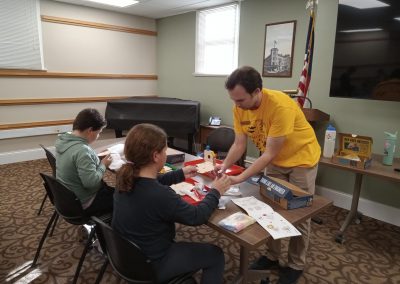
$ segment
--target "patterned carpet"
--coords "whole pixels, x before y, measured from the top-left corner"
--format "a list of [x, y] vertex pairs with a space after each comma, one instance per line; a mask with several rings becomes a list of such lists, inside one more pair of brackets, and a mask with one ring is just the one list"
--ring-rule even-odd
[[[60, 220], [53, 235], [46, 240], [39, 259], [39, 265], [32, 269], [30, 265], [40, 238], [52, 213], [52, 207], [48, 201], [41, 215], [37, 217], [37, 211], [45, 192], [38, 172], [51, 172], [46, 159], [0, 166], [0, 283], [70, 283], [83, 248], [82, 244], [78, 242], [78, 228]], [[346, 234], [346, 241], [342, 246], [332, 239], [345, 217], [346, 211], [332, 206], [328, 211], [318, 215], [324, 221], [322, 225], [312, 223], [312, 235], [308, 257], [308, 267], [298, 283], [400, 283], [400, 228], [364, 216], [360, 225], [351, 225]], [[225, 272], [225, 282], [230, 284], [238, 269], [239, 258], [237, 245], [206, 226], [194, 227], [178, 226], [177, 239], [216, 243], [224, 249], [226, 261]], [[87, 255], [78, 283], [93, 283], [104, 259], [97, 251], [93, 250]], [[102, 283], [124, 283], [108, 267]], [[252, 258], [258, 257], [263, 252], [263, 248], [252, 253]], [[276, 283], [277, 274], [271, 274], [271, 283]]]

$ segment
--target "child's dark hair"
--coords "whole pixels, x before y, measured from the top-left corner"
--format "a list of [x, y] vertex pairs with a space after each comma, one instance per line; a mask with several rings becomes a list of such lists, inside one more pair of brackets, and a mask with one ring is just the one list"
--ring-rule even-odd
[[247, 93], [252, 94], [257, 88], [262, 89], [262, 79], [260, 73], [252, 67], [248, 66], [243, 66], [233, 71], [227, 79], [225, 83], [225, 88], [228, 90], [233, 90], [237, 85], [241, 85], [245, 89]]
[[134, 188], [135, 180], [139, 174], [141, 168], [153, 162], [153, 153], [162, 151], [167, 144], [166, 142], [167, 138], [165, 131], [157, 126], [150, 124], [138, 124], [129, 131], [126, 137], [124, 151], [125, 157], [128, 162], [127, 164], [123, 165], [117, 173], [116, 184], [116, 189], [120, 192], [130, 191]]
[[98, 110], [92, 108], [88, 108], [79, 112], [75, 119], [73, 123], [73, 130], [76, 130], [83, 131], [91, 127], [93, 131], [96, 131], [106, 126], [106, 122], [102, 115], [100, 114]]

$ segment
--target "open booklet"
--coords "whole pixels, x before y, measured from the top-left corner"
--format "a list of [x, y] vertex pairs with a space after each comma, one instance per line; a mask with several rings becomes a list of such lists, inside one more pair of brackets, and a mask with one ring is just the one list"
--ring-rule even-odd
[[302, 234], [289, 222], [286, 219], [276, 212], [268, 205], [252, 196], [242, 198], [232, 199], [232, 203], [233, 202], [247, 212], [249, 216], [253, 217], [274, 239], [278, 239], [287, 237], [298, 236]]

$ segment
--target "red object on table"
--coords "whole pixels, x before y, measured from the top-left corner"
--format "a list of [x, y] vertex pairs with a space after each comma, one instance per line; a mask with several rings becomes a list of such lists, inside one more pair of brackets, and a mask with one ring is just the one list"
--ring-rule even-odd
[[[231, 167], [226, 170], [225, 174], [233, 176], [234, 175], [238, 175], [244, 171], [244, 168], [237, 165], [232, 165]], [[185, 162], [184, 165], [187, 166], [191, 165], [194, 166], [198, 164], [202, 163], [206, 160], [202, 159], [198, 159], [200, 160], [196, 160]], [[214, 179], [216, 176], [213, 171], [210, 171], [208, 172], [201, 174], [210, 178]], [[223, 161], [217, 159], [216, 162], [218, 164], [222, 164]]]
[[[195, 200], [190, 197], [191, 196], [185, 195], [181, 196], [183, 200], [190, 204], [195, 205], [196, 205], [202, 201], [205, 197], [207, 195], [202, 195], [195, 190], [192, 190], [200, 200], [198, 201]], [[196, 181], [190, 178], [188, 178], [184, 181], [190, 183], [194, 185], [197, 183]], [[209, 189], [206, 185], [205, 188], [208, 192]]]

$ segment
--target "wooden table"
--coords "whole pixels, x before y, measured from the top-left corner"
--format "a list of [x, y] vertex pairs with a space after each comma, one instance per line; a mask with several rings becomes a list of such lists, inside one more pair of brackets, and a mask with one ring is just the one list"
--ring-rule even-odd
[[[257, 223], [251, 225], [238, 233], [234, 233], [218, 226], [219, 221], [236, 212], [245, 212], [233, 202], [227, 202], [225, 210], [216, 210], [209, 219], [207, 225], [232, 240], [239, 243], [240, 247], [240, 262], [239, 273], [233, 283], [245, 283], [265, 278], [270, 274], [270, 270], [249, 270], [249, 259], [250, 251], [258, 249], [262, 245], [264, 245], [270, 237], [270, 234]], [[295, 225], [300, 223], [312, 217], [332, 205], [332, 201], [318, 195], [314, 195], [312, 206], [308, 207], [290, 210], [281, 209], [278, 205], [272, 203], [267, 199], [261, 196], [259, 186], [247, 182], [243, 182], [239, 186], [242, 193], [242, 197], [253, 196], [266, 203], [290, 222]], [[199, 158], [185, 153], [185, 161], [191, 161]], [[201, 179], [206, 185], [211, 183], [211, 180], [206, 177], [201, 177]], [[184, 166], [179, 164], [178, 167]]]
[[[240, 261], [239, 274], [233, 283], [245, 283], [264, 278], [270, 274], [270, 271], [258, 270], [249, 270], [249, 254], [251, 250], [255, 250], [266, 242], [270, 237], [269, 233], [256, 223], [251, 225], [238, 233], [234, 233], [220, 227], [217, 223], [224, 218], [232, 214], [243, 210], [232, 202], [227, 202], [225, 210], [216, 210], [209, 219], [207, 225], [232, 240], [239, 243], [240, 247]], [[321, 211], [332, 205], [332, 201], [320, 196], [314, 195], [313, 204], [309, 207], [290, 210], [285, 210], [276, 205], [271, 203], [260, 195], [259, 186], [244, 182], [239, 185], [243, 197], [253, 196], [260, 200], [262, 200], [270, 206], [290, 222], [295, 225], [304, 221], [319, 213]], [[115, 144], [123, 142], [123, 139], [117, 141], [114, 139], [109, 140], [98, 141], [92, 146], [96, 151], [100, 152]], [[199, 158], [189, 154], [185, 154], [185, 161], [191, 161]], [[211, 183], [211, 180], [205, 177], [201, 177], [205, 184]], [[178, 167], [182, 167], [183, 163], [174, 165]]]
[[[249, 267], [249, 255], [251, 250], [255, 250], [266, 242], [270, 237], [269, 233], [258, 224], [256, 223], [250, 226], [238, 233], [234, 233], [226, 230], [218, 226], [218, 222], [224, 218], [234, 213], [242, 210], [232, 202], [229, 202], [226, 206], [226, 210], [216, 210], [208, 221], [208, 225], [225, 236], [239, 243], [240, 247], [240, 263], [239, 274], [234, 283], [246, 283], [250, 281], [258, 280], [264, 278], [270, 274], [270, 271], [250, 270]], [[300, 223], [310, 218], [330, 206], [333, 202], [314, 194], [313, 205], [308, 207], [290, 210], [285, 210], [271, 203], [260, 195], [259, 186], [253, 185], [249, 183], [241, 183], [240, 187], [243, 197], [249, 196], [253, 196], [269, 205], [291, 223], [295, 225]]]
[[355, 173], [355, 180], [352, 198], [352, 201], [350, 210], [338, 233], [336, 234], [335, 239], [338, 243], [344, 243], [344, 233], [349, 225], [358, 214], [357, 209], [361, 191], [362, 181], [364, 175], [369, 175], [390, 180], [400, 182], [400, 172], [394, 171], [394, 168], [400, 168], [400, 158], [394, 159], [393, 166], [386, 166], [382, 164], [383, 155], [373, 154], [372, 158], [373, 158], [371, 166], [367, 169], [360, 169], [344, 165], [334, 163], [328, 158], [321, 157], [319, 164], [340, 169], [343, 170], [350, 171]]

